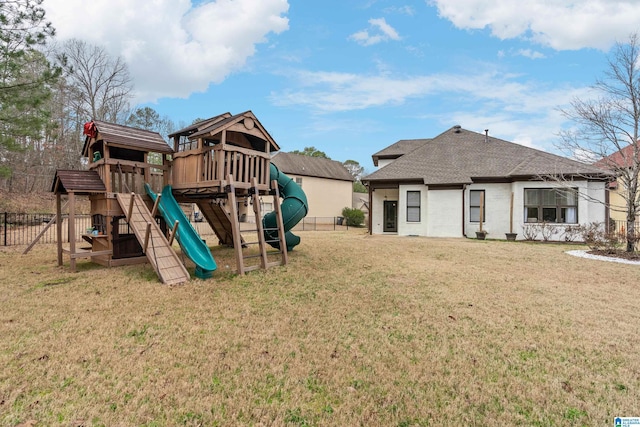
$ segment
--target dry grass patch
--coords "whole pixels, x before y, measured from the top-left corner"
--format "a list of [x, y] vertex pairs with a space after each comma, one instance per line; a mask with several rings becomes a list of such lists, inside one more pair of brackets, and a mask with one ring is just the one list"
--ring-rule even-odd
[[186, 425], [319, 425], [416, 426], [458, 424], [479, 425], [608, 425], [614, 416], [639, 415], [640, 355], [636, 352], [640, 267], [571, 257], [562, 252], [573, 246], [453, 239], [434, 239], [364, 235], [360, 229], [347, 232], [301, 233], [303, 243], [290, 254], [290, 265], [240, 276], [233, 275], [233, 250], [214, 247], [219, 269], [210, 281], [195, 280], [181, 287], [162, 286], [148, 265], [108, 269], [80, 261], [78, 274], [56, 267], [54, 246], [39, 246], [26, 257], [10, 251], [0, 251], [0, 424], [9, 426], [36, 420], [37, 425]]

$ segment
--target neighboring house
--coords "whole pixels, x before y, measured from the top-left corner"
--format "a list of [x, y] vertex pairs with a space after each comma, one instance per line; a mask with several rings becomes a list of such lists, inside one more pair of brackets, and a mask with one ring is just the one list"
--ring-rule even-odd
[[[481, 204], [483, 208], [483, 230], [488, 231], [490, 238], [504, 238], [512, 226], [519, 239], [523, 239], [523, 225], [546, 223], [562, 225], [550, 239], [560, 239], [566, 225], [606, 221], [605, 196], [607, 173], [593, 166], [489, 136], [455, 126], [432, 139], [401, 140], [373, 155], [374, 164], [382, 167], [362, 179], [369, 189], [370, 199], [370, 213], [369, 230], [372, 234], [391, 233], [395, 234], [446, 237], [473, 237], [480, 228]], [[544, 178], [563, 176], [564, 183]]]
[[343, 207], [352, 207], [353, 177], [341, 162], [319, 157], [314, 157], [283, 152], [278, 152], [272, 157], [271, 161], [279, 170], [295, 180], [297, 184], [301, 186], [306, 195], [309, 206], [307, 217], [316, 217], [316, 221], [322, 221], [323, 218], [332, 222], [334, 217], [341, 216]]
[[364, 214], [365, 222], [365, 225], [368, 221], [369, 209], [369, 203], [368, 199], [369, 197], [368, 193], [352, 192], [352, 209], [357, 209], [361, 210]]
[[[624, 181], [619, 178], [609, 183], [609, 218], [615, 222], [618, 229], [626, 226], [627, 214], [627, 202], [625, 197], [623, 196], [626, 191]], [[594, 163], [594, 166], [607, 170], [622, 172], [623, 169], [629, 170], [633, 163], [633, 158], [634, 146], [630, 145]]]

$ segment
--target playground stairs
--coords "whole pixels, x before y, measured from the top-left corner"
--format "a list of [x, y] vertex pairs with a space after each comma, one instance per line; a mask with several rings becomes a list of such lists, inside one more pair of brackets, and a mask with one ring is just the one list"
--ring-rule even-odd
[[[272, 185], [273, 204], [277, 220], [277, 229], [267, 231], [277, 231], [277, 240], [280, 249], [275, 250], [266, 246], [271, 243], [265, 239], [265, 230], [263, 226], [260, 199], [256, 179], [254, 178], [248, 194], [245, 201], [253, 207], [255, 218], [255, 223], [242, 223], [256, 228], [249, 229], [240, 226], [238, 219], [237, 203], [238, 199], [234, 187], [233, 178], [229, 176], [227, 190], [228, 205], [231, 211], [229, 217], [236, 220], [230, 220], [236, 258], [237, 273], [241, 274], [261, 268], [266, 269], [274, 266], [287, 264], [288, 258], [283, 219], [280, 207], [278, 186], [275, 180]], [[252, 260], [256, 260], [259, 262], [251, 264]], [[257, 254], [254, 245], [258, 246]]]
[[153, 215], [140, 195], [134, 193], [128, 194], [119, 192], [116, 196], [129, 224], [154, 270], [164, 284], [176, 284], [189, 281], [190, 277], [186, 268], [156, 222]]
[[197, 205], [219, 240], [220, 244], [229, 246], [233, 246], [233, 230], [231, 218], [229, 214], [224, 207], [218, 204], [217, 202], [203, 199], [197, 201]]

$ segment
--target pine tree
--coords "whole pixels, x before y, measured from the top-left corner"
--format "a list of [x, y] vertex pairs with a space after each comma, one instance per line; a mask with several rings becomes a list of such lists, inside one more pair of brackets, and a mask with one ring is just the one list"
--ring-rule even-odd
[[[45, 11], [40, 6], [43, 0], [4, 0], [0, 5], [0, 150], [17, 150], [21, 148], [20, 141], [40, 138], [49, 120], [48, 101], [51, 95], [50, 86], [60, 74], [60, 69], [51, 65], [40, 50], [54, 34], [54, 29], [49, 22], [45, 22]], [[8, 166], [0, 166], [0, 174], [6, 175], [10, 172]]]

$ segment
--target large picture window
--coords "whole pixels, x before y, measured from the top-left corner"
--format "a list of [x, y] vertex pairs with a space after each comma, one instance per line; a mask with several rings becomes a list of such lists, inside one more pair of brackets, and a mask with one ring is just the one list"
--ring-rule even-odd
[[524, 206], [525, 222], [532, 223], [548, 222], [555, 223], [577, 223], [578, 190], [574, 188], [559, 188], [555, 189], [551, 188], [541, 188], [537, 189], [524, 189]]
[[407, 191], [407, 222], [420, 222], [420, 212], [421, 204], [420, 206], [421, 198], [421, 191]]
[[482, 214], [483, 222], [486, 222], [486, 205], [485, 190], [470, 190], [470, 212], [469, 216], [470, 218], [470, 222], [480, 222], [480, 212], [481, 200], [485, 201], [482, 207]]

